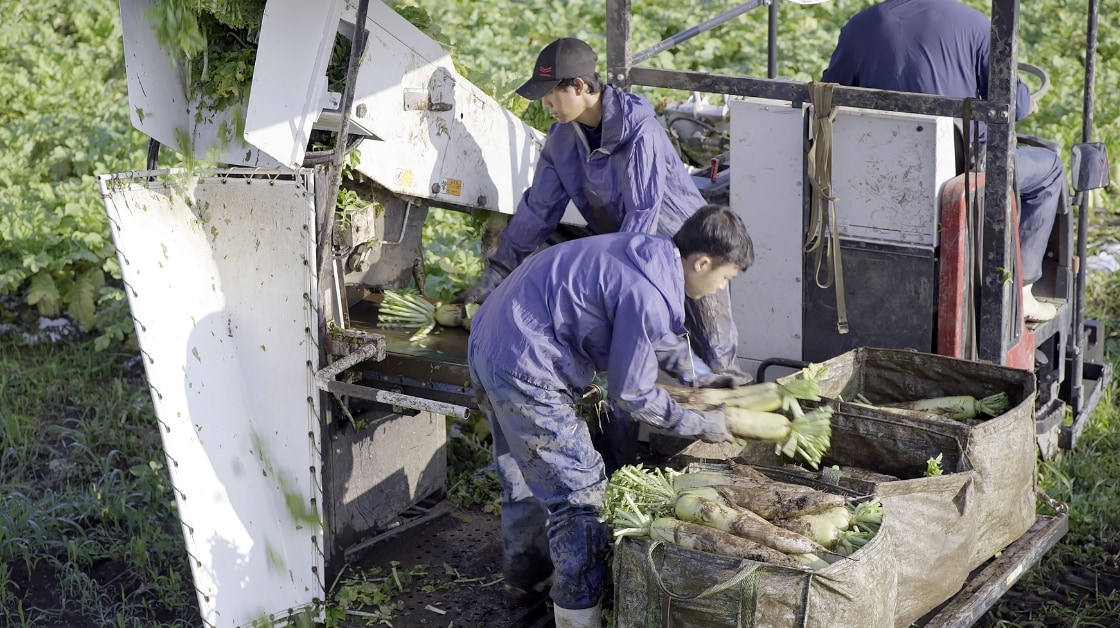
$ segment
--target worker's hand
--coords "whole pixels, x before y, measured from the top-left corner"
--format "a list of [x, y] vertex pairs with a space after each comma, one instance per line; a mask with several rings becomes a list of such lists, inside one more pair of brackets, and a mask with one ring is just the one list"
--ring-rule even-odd
[[748, 375], [746, 378], [730, 374], [721, 373], [714, 374], [706, 378], [701, 378], [696, 384], [702, 388], [735, 388], [750, 383], [751, 379]]
[[718, 373], [713, 373], [703, 362], [698, 362], [695, 374], [689, 373], [684, 374], [679, 378], [682, 384], [688, 386], [695, 386], [703, 388], [735, 388], [749, 384], [754, 380], [752, 376], [737, 369], [727, 369]]
[[711, 387], [732, 388], [748, 385], [754, 382], [754, 377], [748, 373], [742, 371], [736, 368], [726, 368], [715, 375], [719, 378], [721, 383], [726, 383], [726, 385], [711, 386]]
[[489, 295], [504, 279], [507, 274], [492, 265], [489, 265], [475, 284], [453, 299], [451, 303], [474, 303], [481, 304]]
[[692, 387], [711, 387], [706, 384], [712, 381], [715, 375], [709, 366], [703, 361], [692, 356], [691, 351], [687, 353], [688, 359], [682, 364], [683, 369], [678, 376], [678, 380], [682, 385]]
[[710, 420], [711, 427], [704, 432], [698, 435], [698, 439], [706, 443], [717, 444], [727, 442], [733, 442], [735, 437], [730, 430], [728, 422], [722, 410], [713, 410], [702, 413]]

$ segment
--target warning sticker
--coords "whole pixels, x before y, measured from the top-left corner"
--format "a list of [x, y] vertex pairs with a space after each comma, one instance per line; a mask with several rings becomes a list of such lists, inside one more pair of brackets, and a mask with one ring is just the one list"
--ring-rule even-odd
[[409, 169], [398, 169], [396, 172], [396, 183], [402, 186], [411, 187], [413, 184], [413, 170]]
[[454, 179], [444, 179], [444, 190], [446, 194], [458, 196], [462, 193], [462, 181]]

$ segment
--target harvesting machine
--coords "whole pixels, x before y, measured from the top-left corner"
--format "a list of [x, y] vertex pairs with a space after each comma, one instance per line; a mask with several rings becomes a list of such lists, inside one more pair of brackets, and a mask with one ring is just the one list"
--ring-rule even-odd
[[[146, 170], [102, 176], [101, 185], [157, 413], [203, 618], [210, 625], [235, 625], [318, 612], [348, 562], [387, 536], [445, 512], [447, 417], [465, 417], [476, 407], [466, 364], [466, 330], [446, 329], [422, 342], [376, 324], [377, 295], [386, 288], [423, 287], [422, 228], [431, 207], [498, 216], [512, 214], [531, 178], [544, 138], [459, 74], [446, 50], [386, 5], [375, 0], [266, 1], [248, 98], [217, 110], [193, 91], [185, 70], [146, 19], [154, 0], [120, 0], [132, 123], [152, 139]], [[1083, 143], [1073, 148], [1072, 189], [1056, 224], [1040, 288], [1060, 314], [1044, 325], [1022, 325], [1015, 277], [1005, 281], [1001, 269], [1014, 268], [1015, 239], [1007, 218], [1013, 210], [1014, 83], [1019, 2], [992, 0], [991, 98], [982, 102], [836, 86], [832, 181], [843, 205], [819, 235], [832, 239], [845, 282], [820, 289], [804, 247], [810, 221], [806, 158], [815, 106], [806, 83], [774, 78], [778, 2], [753, 0], [643, 51], [632, 50], [630, 1], [607, 1], [606, 79], [618, 85], [681, 89], [698, 95], [667, 109], [666, 127], [696, 159], [712, 161], [696, 174], [702, 191], [742, 214], [757, 245], [757, 264], [730, 287], [741, 336], [741, 366], [760, 377], [865, 346], [910, 349], [1034, 370], [1038, 381], [1037, 438], [1043, 456], [1073, 445], [1112, 375], [1101, 354], [1102, 330], [1083, 316], [1087, 191], [1108, 183], [1104, 147], [1090, 141], [1096, 2], [1090, 4]], [[669, 70], [641, 65], [652, 56], [755, 8], [767, 8], [771, 39], [767, 79]], [[965, 617], [976, 618], [1003, 590], [1065, 532], [1063, 516], [1014, 551], [1000, 573], [976, 580], [963, 600]], [[958, 161], [954, 119], [988, 124], [987, 164], [983, 174], [966, 173]], [[348, 166], [361, 175], [363, 202], [336, 212], [340, 183]], [[160, 169], [160, 149], [207, 159], [217, 168]], [[341, 88], [332, 88], [326, 73], [338, 43], [350, 44]], [[719, 155], [697, 153], [695, 142], [713, 141]], [[561, 223], [578, 231], [580, 215], [570, 210]]]

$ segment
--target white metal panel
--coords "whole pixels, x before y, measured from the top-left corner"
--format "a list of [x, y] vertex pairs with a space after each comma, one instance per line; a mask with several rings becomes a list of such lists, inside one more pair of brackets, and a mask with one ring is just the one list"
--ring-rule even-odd
[[224, 172], [200, 177], [158, 176], [148, 183], [148, 173], [101, 177], [101, 185], [143, 356], [176, 497], [203, 619], [213, 626], [242, 626], [267, 616], [282, 616], [324, 597], [320, 480], [321, 459], [318, 398], [312, 377], [318, 365], [315, 301], [313, 196], [304, 181], [278, 177], [235, 178]]
[[939, 192], [944, 183], [956, 175], [952, 119], [912, 114], [864, 110], [842, 107], [839, 111], [833, 126], [833, 188], [837, 203], [837, 220], [841, 235], [844, 239], [921, 246], [930, 250], [938, 245], [939, 211]]
[[153, 0], [120, 0], [120, 5], [131, 120], [135, 128], [164, 145], [183, 154], [190, 153], [198, 158], [223, 163], [269, 168], [277, 167], [280, 163], [246, 143], [237, 133], [234, 110], [199, 112], [199, 104], [194, 97], [188, 98], [184, 68], [176, 64], [171, 55], [158, 43], [154, 30], [144, 14], [153, 6]]
[[[367, 16], [368, 43], [355, 86], [352, 120], [355, 127], [375, 136], [362, 144], [358, 170], [394, 193], [512, 214], [523, 191], [528, 188], [544, 137], [456, 72], [448, 52], [384, 3], [372, 1]], [[238, 136], [235, 111], [203, 112], [187, 97], [185, 80], [143, 16], [154, 0], [120, 0], [133, 125], [166, 146], [217, 162], [268, 168], [301, 165], [310, 131], [322, 114], [327, 97], [325, 70], [340, 21], [352, 29], [356, 16], [355, 2], [308, 2], [300, 0], [270, 0], [266, 8], [249, 101], [239, 113], [245, 115], [245, 137]]]
[[176, 129], [186, 129], [188, 110], [181, 69], [177, 68], [170, 56], [157, 42], [154, 30], [143, 14], [152, 7], [153, 0], [120, 0], [120, 6], [131, 121], [134, 127], [164, 145], [177, 148]]
[[[447, 52], [382, 2], [370, 2], [367, 23], [369, 39], [357, 81], [353, 111], [357, 122], [381, 139], [363, 142], [358, 170], [396, 193], [511, 214], [529, 183], [543, 143], [541, 134], [528, 126], [477, 87], [457, 73]], [[356, 20], [352, 2], [343, 13], [343, 22]]]
[[249, 142], [292, 169], [301, 167], [312, 128], [322, 111], [327, 94], [326, 72], [337, 33], [343, 4], [342, 0], [311, 2], [304, 0], [269, 0], [265, 6], [246, 118], [245, 136]]
[[775, 357], [800, 360], [802, 355], [802, 305], [803, 191], [805, 122], [803, 111], [785, 102], [762, 99], [735, 99], [730, 102], [731, 120], [731, 206], [744, 220], [755, 246], [755, 264], [731, 283], [732, 306], [740, 337], [739, 354], [743, 369], [753, 372], [762, 360]]

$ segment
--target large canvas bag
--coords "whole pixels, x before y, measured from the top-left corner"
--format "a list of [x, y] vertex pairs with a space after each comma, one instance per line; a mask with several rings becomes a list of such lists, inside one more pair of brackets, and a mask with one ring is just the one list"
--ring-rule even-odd
[[[881, 531], [849, 560], [842, 560], [814, 573], [695, 551], [644, 539], [626, 538], [615, 548], [613, 562], [615, 589], [614, 609], [617, 628], [694, 628], [753, 628], [891, 626], [894, 621], [894, 563], [888, 555], [888, 532]], [[884, 511], [884, 522], [891, 515]]]
[[[887, 415], [896, 422], [961, 434], [965, 453], [975, 472], [975, 483], [972, 509], [977, 538], [974, 552], [969, 561], [970, 569], [979, 566], [1024, 534], [1036, 521], [1036, 478], [1037, 448], [1034, 423], [1035, 381], [1033, 374], [1022, 370], [911, 351], [865, 348], [859, 348], [826, 361], [827, 374], [822, 384], [822, 393], [844, 411], [863, 416]], [[1012, 407], [1000, 416], [963, 423], [937, 415], [915, 412], [889, 412], [865, 408], [849, 403], [861, 395], [876, 404], [964, 394], [981, 397], [1001, 392], [1007, 393]]]

